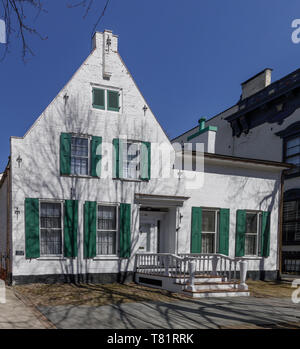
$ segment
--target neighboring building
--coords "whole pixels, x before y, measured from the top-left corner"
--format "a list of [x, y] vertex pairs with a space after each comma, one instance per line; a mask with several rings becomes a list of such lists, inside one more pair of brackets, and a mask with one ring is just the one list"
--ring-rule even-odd
[[[278, 218], [281, 184], [281, 171], [290, 168], [281, 162], [245, 159], [240, 157], [214, 155], [214, 128], [202, 131], [193, 138], [193, 142], [204, 142], [206, 153], [204, 159], [205, 171], [180, 170], [180, 166], [171, 159], [181, 155], [175, 150], [150, 109], [118, 53], [118, 38], [109, 31], [94, 34], [92, 52], [71, 79], [22, 138], [11, 137], [10, 161], [0, 181], [0, 252], [2, 273], [14, 283], [65, 281], [75, 278], [96, 282], [106, 282], [131, 279], [133, 275], [137, 253], [166, 253], [174, 255], [196, 253], [227, 255], [232, 258], [248, 255], [249, 259], [249, 276], [276, 279], [278, 272]], [[188, 160], [201, 160], [200, 153], [186, 153]]]
[[[286, 162], [296, 166], [287, 172], [284, 177], [283, 212], [282, 235], [282, 272], [300, 272], [300, 266], [300, 69], [271, 84], [271, 69], [266, 69], [242, 84], [242, 94], [237, 104], [208, 120], [206, 124], [218, 127], [215, 149], [218, 154]], [[175, 138], [172, 142], [185, 142], [194, 133], [197, 127]]]

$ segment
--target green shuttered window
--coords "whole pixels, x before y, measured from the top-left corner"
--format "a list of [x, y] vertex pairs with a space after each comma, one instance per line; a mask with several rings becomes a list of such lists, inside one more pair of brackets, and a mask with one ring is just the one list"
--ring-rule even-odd
[[268, 257], [270, 252], [270, 212], [260, 212], [241, 210], [237, 210], [236, 227], [236, 257], [247, 256], [257, 256]]
[[144, 181], [150, 180], [151, 176], [151, 142], [145, 142], [125, 141], [121, 139], [113, 139], [113, 178], [135, 179], [146, 180]]
[[66, 133], [62, 133], [60, 139], [60, 169], [61, 175], [71, 175], [99, 177], [101, 176], [102, 148], [102, 137], [94, 136], [90, 137], [84, 136], [75, 136], [71, 134]]
[[[77, 256], [77, 252], [78, 210], [78, 201], [72, 200], [66, 200], [64, 204], [64, 211], [62, 208], [62, 202], [44, 201], [44, 200], [40, 203], [39, 199], [25, 198], [25, 228], [26, 258], [38, 258], [41, 256], [58, 256], [62, 254], [62, 244], [64, 247], [64, 256], [66, 257], [73, 258]], [[61, 222], [62, 216], [62, 211], [63, 213], [63, 235]]]
[[39, 228], [39, 199], [26, 198], [25, 201], [25, 240], [26, 258], [36, 258], [40, 257], [40, 251]]
[[105, 109], [105, 90], [96, 88], [93, 88], [93, 107], [99, 109]]
[[[103, 240], [103, 227], [108, 224], [107, 232], [111, 230], [112, 226], [110, 226], [115, 219], [111, 215], [115, 206], [104, 206], [102, 204], [98, 206], [97, 202], [85, 202], [84, 209], [84, 258], [93, 258], [97, 256], [97, 228], [98, 230], [98, 244], [104, 243], [106, 244], [111, 242]], [[124, 258], [130, 258], [131, 248], [131, 205], [127, 204], [121, 203], [119, 209], [119, 257]], [[98, 250], [103, 252], [98, 255], [108, 254], [104, 250], [111, 251], [106, 245], [99, 246], [98, 245]], [[110, 207], [112, 210], [106, 210]]]
[[120, 230], [119, 235], [120, 233], [119, 243], [120, 257], [123, 258], [129, 258], [131, 253], [131, 205], [129, 204], [121, 203], [120, 206]]
[[111, 111], [115, 111], [119, 112], [120, 108], [120, 95], [119, 91], [108, 90], [97, 88], [93, 88], [92, 93], [92, 104], [94, 108]]
[[191, 253], [215, 253], [217, 252], [223, 254], [228, 255], [229, 251], [229, 235], [230, 213], [230, 209], [209, 209], [198, 207], [192, 207], [191, 232]]

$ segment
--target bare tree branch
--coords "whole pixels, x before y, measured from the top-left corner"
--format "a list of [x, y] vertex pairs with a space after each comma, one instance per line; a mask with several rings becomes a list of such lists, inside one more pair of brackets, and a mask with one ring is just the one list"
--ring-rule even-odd
[[[38, 37], [42, 40], [48, 39], [40, 33], [32, 24], [30, 24], [27, 16], [28, 12], [27, 6], [31, 6], [37, 12], [33, 22], [37, 19], [42, 12], [47, 12], [43, 5], [41, 0], [0, 0], [0, 18], [3, 17], [6, 27], [6, 41], [4, 53], [0, 58], [0, 62], [4, 60], [9, 50], [11, 42], [11, 36], [14, 35], [21, 41], [22, 49], [22, 59], [24, 63], [28, 55], [34, 56], [34, 53], [28, 42], [29, 35], [34, 35]], [[94, 1], [95, 0], [83, 0], [72, 3], [74, 4], [67, 3], [67, 7], [71, 8], [80, 7], [80, 6], [86, 8], [83, 17], [85, 19], [91, 11]], [[93, 28], [93, 33], [104, 15], [110, 1], [111, 0], [106, 0], [106, 3]]]

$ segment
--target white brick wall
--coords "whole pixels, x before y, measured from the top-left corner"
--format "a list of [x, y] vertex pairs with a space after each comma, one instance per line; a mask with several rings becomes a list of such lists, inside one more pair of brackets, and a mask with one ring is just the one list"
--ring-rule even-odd
[[[12, 207], [19, 207], [21, 213], [18, 218], [13, 214], [12, 226], [13, 236], [13, 275], [30, 275], [72, 273], [106, 273], [133, 269], [133, 257], [130, 261], [110, 260], [83, 260], [83, 205], [85, 200], [112, 203], [124, 202], [132, 204], [132, 249], [134, 254], [138, 248], [139, 222], [139, 207], [134, 200], [134, 193], [143, 193], [161, 195], [184, 195], [192, 197], [178, 210], [172, 210], [163, 226], [166, 245], [170, 252], [190, 252], [190, 236], [191, 206], [199, 206], [225, 208], [231, 208], [230, 255], [234, 254], [235, 214], [236, 209], [263, 209], [269, 206], [272, 212], [272, 256], [265, 265], [266, 270], [275, 270], [277, 266], [276, 257], [279, 173], [265, 170], [250, 170], [240, 166], [208, 165], [205, 168], [204, 186], [194, 190], [185, 190], [185, 181], [174, 178], [152, 178], [149, 183], [114, 180], [110, 177], [106, 178], [76, 178], [60, 176], [59, 156], [60, 132], [71, 132], [101, 136], [104, 142], [111, 144], [113, 139], [125, 134], [129, 139], [141, 140], [161, 144], [166, 143], [171, 152], [173, 148], [149, 107], [144, 116], [143, 106], [147, 104], [137, 87], [117, 51], [117, 36], [112, 36], [112, 48], [108, 55], [108, 69], [112, 74], [110, 80], [103, 79], [103, 48], [102, 33], [97, 33], [93, 40], [95, 48], [71, 79], [46, 109], [41, 116], [23, 138], [12, 138], [11, 144], [12, 190]], [[15, 250], [25, 250], [24, 217], [24, 201], [26, 197], [49, 199], [71, 199], [71, 186], [76, 188], [76, 198], [79, 202], [78, 258], [72, 261], [68, 259], [56, 260], [26, 260], [25, 256], [15, 256]], [[105, 111], [92, 108], [92, 86], [112, 87], [120, 90], [122, 103], [120, 112]], [[182, 221], [176, 233], [176, 218], [180, 212], [183, 216]], [[170, 164], [163, 161], [161, 170], [170, 171]], [[23, 159], [20, 168], [16, 160], [19, 156]], [[259, 270], [259, 263], [253, 263], [252, 267]], [[152, 151], [152, 163], [157, 154]]]

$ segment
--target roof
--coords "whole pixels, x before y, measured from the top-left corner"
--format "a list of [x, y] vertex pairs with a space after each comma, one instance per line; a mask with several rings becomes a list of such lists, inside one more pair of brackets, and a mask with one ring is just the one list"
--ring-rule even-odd
[[[213, 159], [218, 160], [239, 162], [253, 164], [261, 165], [280, 168], [283, 169], [291, 169], [295, 167], [293, 164], [289, 164], [287, 163], [274, 161], [257, 159], [253, 158], [248, 158], [233, 156], [217, 154], [209, 153], [204, 153], [204, 157], [207, 159]], [[193, 151], [193, 156], [197, 155], [197, 151]]]

